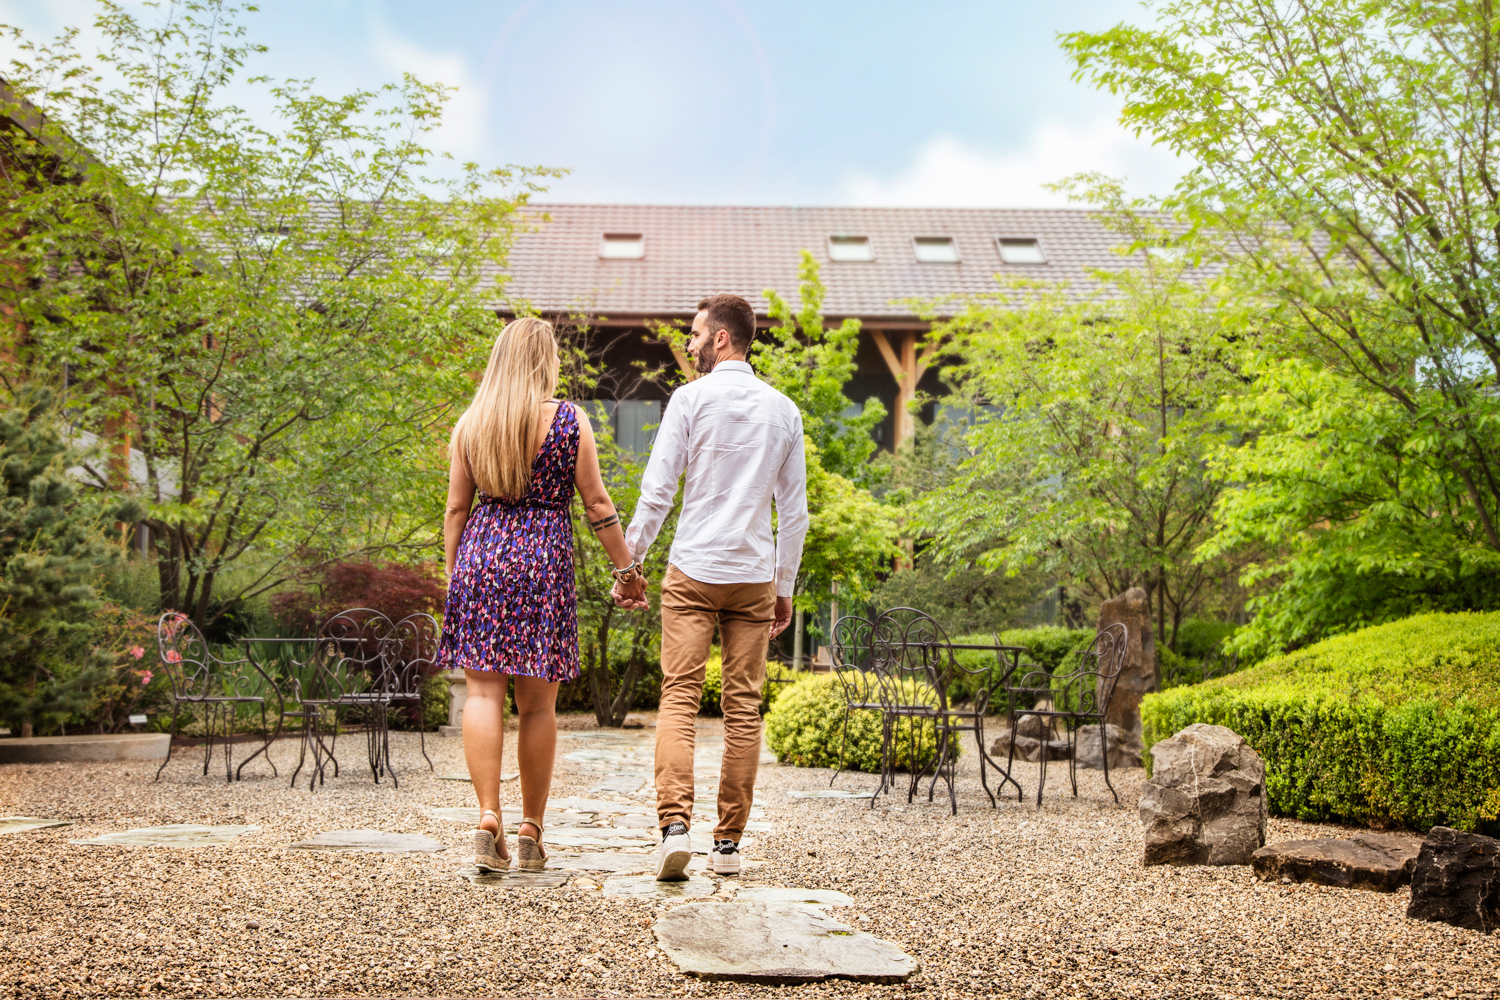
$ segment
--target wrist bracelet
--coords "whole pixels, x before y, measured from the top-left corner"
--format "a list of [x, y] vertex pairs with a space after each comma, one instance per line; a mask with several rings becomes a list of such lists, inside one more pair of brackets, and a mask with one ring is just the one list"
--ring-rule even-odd
[[623, 584], [627, 584], [633, 581], [640, 573], [640, 563], [637, 561], [633, 561], [623, 568], [612, 568], [612, 572], [618, 581]]

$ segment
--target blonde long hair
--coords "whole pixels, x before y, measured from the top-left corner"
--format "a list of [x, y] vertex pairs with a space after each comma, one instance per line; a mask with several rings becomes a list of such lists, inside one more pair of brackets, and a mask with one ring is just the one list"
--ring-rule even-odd
[[453, 447], [462, 446], [473, 481], [487, 495], [519, 500], [530, 488], [533, 443], [540, 418], [540, 403], [554, 398], [558, 375], [558, 350], [552, 324], [529, 316], [507, 324], [497, 338], [473, 401], [453, 428]]

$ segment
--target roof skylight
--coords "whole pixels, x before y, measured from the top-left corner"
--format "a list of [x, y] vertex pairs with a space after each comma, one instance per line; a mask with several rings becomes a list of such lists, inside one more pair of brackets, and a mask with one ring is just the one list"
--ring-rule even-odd
[[644, 257], [644, 238], [642, 234], [604, 233], [601, 240], [599, 256], [606, 259], [639, 259]]
[[920, 237], [913, 237], [913, 246], [916, 260], [925, 263], [956, 263], [960, 260], [957, 246], [953, 238], [944, 236], [940, 237]]
[[829, 256], [832, 261], [865, 262], [874, 260], [873, 247], [868, 236], [831, 236], [828, 239]]
[[1002, 238], [997, 240], [1001, 259], [1006, 264], [1044, 264], [1048, 261], [1036, 238]]

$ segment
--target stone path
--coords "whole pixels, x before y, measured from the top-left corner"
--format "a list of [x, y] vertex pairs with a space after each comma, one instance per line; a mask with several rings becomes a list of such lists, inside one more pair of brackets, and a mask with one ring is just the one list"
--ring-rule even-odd
[[239, 837], [260, 830], [259, 826], [234, 825], [224, 826], [209, 826], [194, 824], [170, 824], [162, 826], [134, 829], [104, 834], [88, 839], [73, 840], [73, 844], [99, 846], [166, 847], [207, 847], [227, 844]]
[[384, 853], [434, 852], [444, 850], [447, 846], [441, 842], [422, 835], [389, 832], [370, 829], [329, 831], [291, 845], [292, 849], [324, 851], [350, 851]]
[[19, 816], [0, 817], [0, 835], [12, 834], [31, 830], [44, 829], [71, 825], [71, 821]]

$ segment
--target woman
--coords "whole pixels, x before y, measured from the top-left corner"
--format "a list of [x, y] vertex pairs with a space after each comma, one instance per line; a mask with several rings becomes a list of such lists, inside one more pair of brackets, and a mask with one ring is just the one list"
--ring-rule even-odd
[[[570, 510], [574, 485], [581, 493], [587, 517], [623, 581], [633, 581], [640, 572], [626, 545], [618, 517], [602, 481], [591, 427], [576, 405], [552, 399], [559, 375], [559, 356], [551, 324], [531, 317], [507, 324], [498, 337], [473, 402], [455, 425], [450, 447], [450, 478], [445, 525], [446, 562], [450, 581], [438, 656], [443, 669], [464, 668], [468, 690], [462, 725], [465, 755], [482, 814], [475, 836], [475, 864], [484, 871], [507, 871], [510, 865], [499, 801], [503, 731], [502, 714], [507, 678], [514, 678], [514, 698], [519, 716], [518, 752], [523, 817], [516, 836], [521, 870], [544, 868], [543, 827], [556, 744], [555, 702], [558, 684], [580, 676]], [[479, 503], [471, 512], [477, 486]]]

